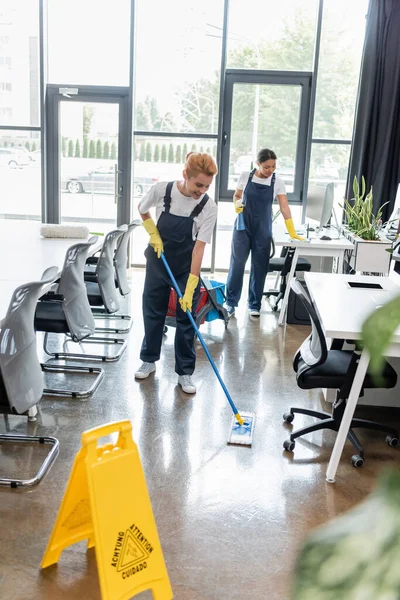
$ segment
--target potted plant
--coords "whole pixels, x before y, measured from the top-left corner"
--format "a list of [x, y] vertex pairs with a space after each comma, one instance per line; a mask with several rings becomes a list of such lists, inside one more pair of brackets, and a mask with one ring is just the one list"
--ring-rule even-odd
[[373, 191], [372, 186], [366, 196], [366, 186], [364, 176], [361, 180], [361, 189], [356, 175], [353, 181], [353, 190], [354, 196], [350, 201], [345, 198], [343, 208], [346, 221], [342, 229], [345, 237], [354, 243], [354, 250], [349, 262], [352, 269], [357, 272], [372, 273], [389, 273], [391, 242], [383, 234], [382, 211], [387, 202], [379, 208], [375, 215], [373, 211]]

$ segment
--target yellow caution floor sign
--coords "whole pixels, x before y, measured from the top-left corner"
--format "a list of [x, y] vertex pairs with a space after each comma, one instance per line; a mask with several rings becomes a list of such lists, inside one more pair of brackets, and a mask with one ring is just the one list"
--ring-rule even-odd
[[[90, 430], [82, 434], [82, 448], [77, 453], [57, 519], [42, 562], [42, 568], [57, 563], [63, 550], [74, 543], [88, 539], [88, 547], [95, 546], [102, 600], [128, 600], [147, 589], [152, 589], [154, 600], [171, 600], [173, 596], [164, 560], [138, 449], [132, 438], [132, 427], [130, 421], [126, 420]], [[116, 432], [120, 433], [116, 444], [109, 443], [102, 446], [97, 445], [98, 439]]]

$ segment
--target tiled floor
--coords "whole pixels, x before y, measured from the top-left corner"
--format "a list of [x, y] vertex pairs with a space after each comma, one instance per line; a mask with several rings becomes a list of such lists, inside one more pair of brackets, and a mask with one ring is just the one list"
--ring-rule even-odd
[[[169, 329], [164, 341], [163, 356], [154, 375], [139, 384], [132, 375], [140, 363], [138, 356], [142, 336], [141, 299], [142, 271], [134, 271], [132, 307], [134, 320], [127, 351], [119, 362], [105, 364], [106, 377], [93, 399], [87, 401], [67, 400], [42, 400], [37, 422], [28, 424], [24, 417], [1, 418], [0, 430], [55, 435], [60, 441], [60, 455], [45, 480], [30, 491], [0, 489], [1, 522], [0, 537], [0, 599], [99, 600], [100, 596], [94, 551], [87, 551], [83, 543], [67, 548], [57, 566], [40, 571], [40, 562], [50, 535], [75, 454], [79, 448], [81, 431], [115, 420], [131, 418], [145, 473], [175, 600], [284, 600], [289, 598], [295, 557], [303, 538], [309, 530], [351, 507], [366, 496], [375, 484], [378, 473], [386, 466], [398, 466], [398, 451], [388, 447], [379, 434], [361, 434], [366, 444], [367, 458], [364, 469], [356, 470], [350, 465], [351, 447], [346, 447], [335, 486], [325, 483], [325, 472], [334, 437], [332, 433], [317, 433], [297, 443], [294, 456], [288, 455], [281, 448], [289, 429], [282, 422], [282, 414], [290, 405], [321, 406], [320, 393], [302, 391], [297, 387], [291, 364], [293, 354], [308, 332], [308, 327], [288, 325], [286, 330], [277, 327], [277, 316], [265, 301], [260, 320], [250, 319], [243, 306], [226, 331], [221, 320], [201, 327], [204, 337], [232, 396], [240, 409], [255, 411], [257, 416], [253, 448], [227, 446], [231, 422], [230, 408], [215, 376], [199, 344], [197, 369], [195, 375], [198, 391], [194, 397], [187, 396], [177, 387], [173, 364], [173, 329]], [[1, 475], [35, 470], [40, 453], [36, 449], [2, 446], [0, 450]], [[398, 421], [398, 413], [369, 410], [368, 415]], [[299, 416], [295, 418], [297, 427], [306, 420]], [[146, 591], [139, 598], [150, 599], [152, 594]]]

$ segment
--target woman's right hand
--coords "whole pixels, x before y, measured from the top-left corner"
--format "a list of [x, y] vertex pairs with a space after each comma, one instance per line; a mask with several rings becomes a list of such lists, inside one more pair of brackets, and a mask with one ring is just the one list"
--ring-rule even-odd
[[144, 220], [142, 224], [150, 236], [149, 244], [154, 250], [157, 254], [157, 256], [159, 259], [163, 250], [163, 244], [162, 239], [156, 226], [153, 220], [150, 218], [145, 220]]
[[236, 214], [238, 214], [242, 213], [244, 209], [244, 205], [243, 204], [242, 199], [238, 199], [240, 200], [234, 200], [234, 206]]

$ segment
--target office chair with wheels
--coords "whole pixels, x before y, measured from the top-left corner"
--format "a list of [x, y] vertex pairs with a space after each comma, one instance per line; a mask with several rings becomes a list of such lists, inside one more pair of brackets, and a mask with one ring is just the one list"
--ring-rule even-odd
[[[332, 413], [302, 408], [291, 407], [289, 412], [284, 414], [283, 418], [286, 423], [292, 423], [296, 413], [312, 416], [318, 418], [320, 422], [293, 432], [283, 445], [286, 451], [293, 452], [296, 439], [306, 434], [324, 429], [329, 429], [337, 432], [339, 429], [356, 370], [359, 357], [354, 351], [332, 349], [328, 351], [325, 338], [318, 316], [310, 298], [301, 283], [294, 278], [291, 283], [291, 288], [301, 301], [308, 313], [311, 321], [312, 330], [295, 355], [293, 361], [298, 386], [302, 389], [315, 389], [320, 388], [337, 389], [337, 396], [332, 408]], [[352, 457], [353, 466], [360, 467], [364, 465], [364, 450], [353, 429], [358, 428], [365, 428], [387, 433], [386, 442], [391, 446], [397, 446], [399, 440], [397, 431], [391, 427], [371, 421], [353, 417], [348, 435], [349, 440], [357, 450], [357, 454]], [[385, 388], [393, 388], [397, 381], [397, 374], [390, 364], [386, 360], [378, 387]], [[376, 388], [377, 386], [368, 371], [363, 384], [363, 388]]]
[[[43, 392], [43, 375], [36, 348], [36, 336], [34, 328], [34, 317], [37, 301], [45, 286], [54, 282], [58, 275], [58, 267], [51, 267], [44, 272], [40, 281], [28, 283], [20, 286], [14, 291], [6, 316], [1, 322], [0, 339], [0, 412], [6, 414], [27, 415], [29, 420], [36, 420], [37, 409], [36, 405], [42, 396]], [[0, 486], [19, 487], [30, 487], [39, 483], [58, 455], [59, 443], [56, 438], [48, 436], [34, 436], [11, 434], [0, 434], [0, 443], [24, 444], [35, 443], [50, 445], [51, 449], [34, 477], [29, 479], [0, 478]]]
[[[276, 296], [275, 304], [271, 307], [274, 312], [278, 310], [279, 303], [284, 297], [287, 286], [287, 277], [290, 271], [295, 251], [295, 248], [287, 247], [283, 247], [281, 253], [280, 257], [275, 257], [275, 246], [272, 239], [271, 250], [271, 255], [268, 267], [268, 273], [276, 272], [278, 273], [274, 290], [270, 289], [262, 294], [266, 297]], [[311, 264], [306, 258], [298, 258], [295, 273], [300, 272], [311, 271]], [[278, 278], [280, 278], [280, 283], [279, 288], [277, 288]]]

